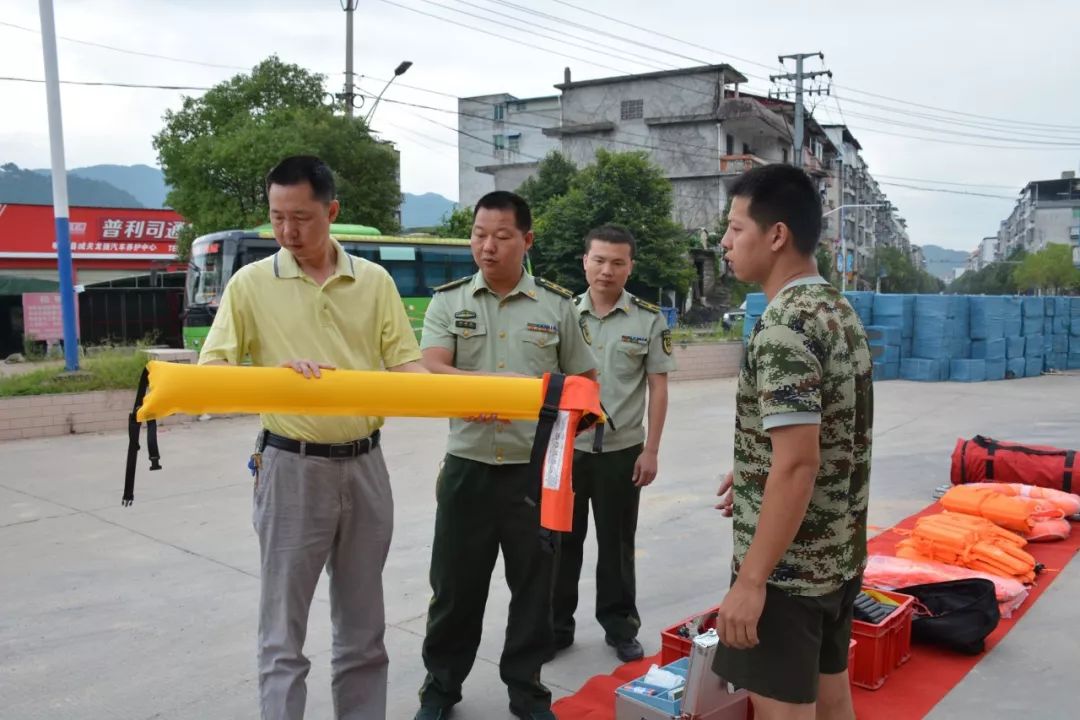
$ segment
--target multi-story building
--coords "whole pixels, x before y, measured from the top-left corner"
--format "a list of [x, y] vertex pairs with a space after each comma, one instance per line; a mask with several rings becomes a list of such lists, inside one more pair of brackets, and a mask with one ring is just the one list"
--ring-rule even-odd
[[[804, 143], [800, 159], [794, 155], [794, 103], [741, 91], [748, 78], [730, 65], [720, 64], [657, 72], [575, 81], [567, 68], [557, 96], [520, 100], [509, 94], [488, 95], [460, 100], [459, 202], [467, 206], [488, 189], [514, 189], [535, 172], [540, 159], [556, 148], [580, 168], [593, 162], [598, 149], [644, 152], [672, 183], [674, 221], [704, 237], [717, 228], [727, 206], [729, 185], [742, 173], [754, 167], [775, 163], [799, 164], [817, 181], [826, 215], [824, 243], [838, 256], [842, 238], [847, 246], [852, 279], [871, 270], [877, 246], [895, 246], [910, 256], [912, 250], [904, 221], [898, 217], [860, 155], [861, 146], [845, 125], [820, 126], [809, 113], [804, 118]], [[706, 275], [713, 264], [703, 257], [694, 260]], [[708, 278], [700, 278], [698, 296], [708, 296]], [[703, 253], [716, 251], [703, 241]]]
[[990, 264], [994, 262], [998, 255], [998, 236], [983, 237], [976, 249], [969, 255], [966, 266], [966, 270], [974, 272], [981, 270]]
[[560, 147], [559, 139], [546, 136], [542, 130], [560, 125], [560, 96], [521, 98], [505, 93], [458, 99], [459, 159], [459, 204], [469, 208], [486, 193], [497, 189], [513, 190], [536, 171], [539, 161], [550, 152]]
[[1006, 259], [1018, 250], [1022, 249], [1030, 253], [1038, 252], [1051, 243], [1074, 245], [1080, 243], [1080, 182], [1073, 171], [1062, 172], [1060, 179], [1029, 182], [1020, 192], [1017, 202], [1009, 216], [1000, 223], [996, 246], [995, 259]]

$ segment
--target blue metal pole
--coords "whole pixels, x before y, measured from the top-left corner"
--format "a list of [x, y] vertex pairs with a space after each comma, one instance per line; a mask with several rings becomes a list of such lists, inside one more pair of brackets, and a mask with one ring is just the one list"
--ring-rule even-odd
[[69, 222], [69, 209], [64, 150], [55, 26], [52, 0], [39, 0], [48, 111], [51, 158], [51, 169], [58, 268], [63, 327], [63, 336], [66, 371], [73, 372], [79, 370], [78, 342], [76, 324], [76, 297], [74, 287]]

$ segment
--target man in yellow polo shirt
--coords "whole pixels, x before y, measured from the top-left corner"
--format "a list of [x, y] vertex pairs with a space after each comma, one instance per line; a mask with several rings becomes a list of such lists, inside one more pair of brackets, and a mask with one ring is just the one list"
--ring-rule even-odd
[[[253, 521], [260, 543], [261, 581], [258, 663], [262, 719], [289, 720], [304, 716], [309, 661], [303, 654], [310, 605], [323, 566], [329, 575], [333, 635], [332, 687], [336, 718], [354, 720], [385, 719], [388, 657], [385, 649], [382, 572], [392, 536], [393, 504], [388, 474], [379, 445], [380, 417], [297, 416], [266, 414], [254, 456]], [[332, 171], [319, 159], [309, 155], [283, 159], [268, 175], [266, 183], [274, 235], [281, 248], [275, 255], [242, 268], [229, 282], [200, 357], [200, 363], [240, 364], [248, 356], [256, 366], [290, 366], [313, 382], [335, 369], [425, 372], [419, 349], [392, 277], [379, 265], [346, 254], [328, 232], [339, 211]]]

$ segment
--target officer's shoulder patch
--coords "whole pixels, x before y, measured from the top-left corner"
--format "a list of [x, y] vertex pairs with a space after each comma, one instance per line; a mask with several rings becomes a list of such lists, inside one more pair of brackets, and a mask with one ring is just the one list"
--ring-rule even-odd
[[553, 282], [541, 277], [536, 277], [535, 280], [536, 284], [546, 289], [562, 296], [567, 299], [573, 299], [574, 295], [572, 291]]
[[659, 306], [646, 301], [636, 296], [632, 296], [631, 301], [634, 304], [651, 313], [658, 314], [662, 311]]
[[441, 292], [458, 287], [470, 281], [474, 276], [470, 275], [446, 283], [433, 288], [434, 292]]

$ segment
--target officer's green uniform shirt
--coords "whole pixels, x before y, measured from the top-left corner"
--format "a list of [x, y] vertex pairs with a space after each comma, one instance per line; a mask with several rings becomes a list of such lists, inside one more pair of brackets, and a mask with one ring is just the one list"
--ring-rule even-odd
[[[490, 288], [480, 272], [472, 276], [438, 287], [425, 315], [421, 349], [439, 347], [453, 351], [452, 364], [459, 369], [491, 374], [516, 373], [538, 377], [549, 371], [570, 375], [581, 374], [598, 366], [587, 341], [570, 292], [524, 272], [517, 286], [501, 300]], [[517, 464], [529, 462], [536, 426], [536, 422], [482, 423], [451, 419], [448, 452], [459, 457], [491, 464]]]
[[[644, 442], [645, 432], [642, 424], [646, 407], [647, 374], [669, 373], [676, 369], [668, 327], [659, 307], [641, 300], [624, 290], [612, 310], [602, 318], [596, 314], [588, 290], [575, 299], [580, 317], [591, 337], [592, 347], [600, 363], [599, 379], [603, 407], [613, 420], [614, 432], [610, 425], [604, 428], [602, 452], [622, 450]], [[592, 451], [594, 430], [578, 436], [575, 445], [577, 450]]]

